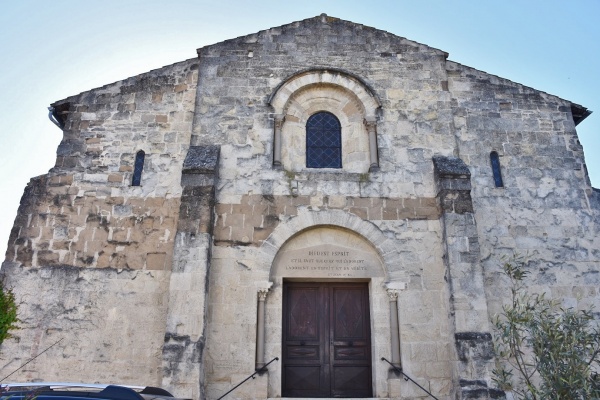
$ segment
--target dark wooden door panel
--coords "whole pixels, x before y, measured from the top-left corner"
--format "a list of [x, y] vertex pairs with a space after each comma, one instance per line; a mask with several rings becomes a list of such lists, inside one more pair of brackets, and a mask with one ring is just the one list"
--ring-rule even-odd
[[330, 371], [327, 363], [329, 350], [329, 342], [323, 339], [327, 336], [327, 324], [329, 316], [327, 293], [320, 284], [308, 283], [284, 284], [284, 301], [283, 354], [282, 389], [284, 396], [295, 397], [324, 397], [330, 392], [329, 377]]
[[307, 340], [318, 341], [320, 337], [319, 330], [319, 287], [303, 287], [301, 288], [290, 288], [288, 295], [289, 307], [287, 315], [288, 323], [287, 340]]
[[355, 288], [333, 287], [333, 311], [332, 316], [334, 323], [332, 324], [334, 341], [346, 340], [347, 341], [360, 340], [364, 341], [366, 339], [367, 323], [365, 323], [365, 311], [363, 295], [364, 295], [362, 288]]
[[368, 299], [368, 288], [366, 284], [322, 283], [289, 283], [284, 283], [283, 314], [283, 342], [282, 393], [284, 397], [368, 397], [372, 396], [371, 367], [370, 323]]
[[368, 301], [368, 289], [366, 285], [349, 285], [339, 286], [335, 285], [331, 288], [332, 306], [330, 334], [332, 339], [331, 370], [332, 397], [370, 397], [372, 393], [371, 369], [370, 332], [370, 323]]
[[332, 380], [332, 397], [347, 397], [351, 398], [362, 397], [372, 397], [371, 382], [371, 370], [370, 366], [338, 366], [333, 369]]
[[325, 384], [324, 379], [323, 368], [320, 366], [284, 366], [283, 373], [283, 389], [284, 397], [324, 397], [324, 392], [323, 385]]

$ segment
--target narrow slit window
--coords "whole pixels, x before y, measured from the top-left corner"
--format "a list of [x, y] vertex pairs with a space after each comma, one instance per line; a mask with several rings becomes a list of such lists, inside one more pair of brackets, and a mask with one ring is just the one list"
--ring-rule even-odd
[[133, 177], [132, 182], [132, 186], [140, 186], [141, 184], [141, 178], [144, 165], [145, 153], [141, 150], [137, 152], [135, 160]]
[[495, 187], [504, 187], [501, 172], [500, 162], [498, 153], [496, 151], [492, 151], [490, 154], [490, 161], [494, 179]]
[[309, 118], [306, 125], [306, 164], [308, 168], [342, 168], [341, 138], [341, 125], [337, 117], [328, 112], [318, 112]]

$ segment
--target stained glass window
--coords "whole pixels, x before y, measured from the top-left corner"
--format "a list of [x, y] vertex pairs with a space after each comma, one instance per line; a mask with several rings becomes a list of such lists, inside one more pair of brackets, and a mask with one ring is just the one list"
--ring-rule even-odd
[[498, 153], [494, 151], [493, 150], [490, 154], [490, 158], [492, 170], [494, 178], [495, 186], [498, 187], [503, 187], [503, 182], [501, 174], [500, 162]]
[[144, 151], [139, 151], [137, 152], [135, 160], [133, 177], [132, 182], [132, 186], [140, 186], [141, 184], [141, 177], [143, 169], [144, 163], [145, 155]]
[[341, 138], [341, 126], [339, 120], [332, 114], [328, 112], [318, 112], [309, 118], [306, 125], [306, 164], [308, 168], [342, 168]]

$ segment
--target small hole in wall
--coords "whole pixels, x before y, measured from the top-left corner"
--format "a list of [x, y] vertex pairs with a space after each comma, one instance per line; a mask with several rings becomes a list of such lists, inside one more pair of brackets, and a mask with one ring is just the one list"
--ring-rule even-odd
[[248, 57], [251, 58], [254, 56], [253, 51], [248, 51]]

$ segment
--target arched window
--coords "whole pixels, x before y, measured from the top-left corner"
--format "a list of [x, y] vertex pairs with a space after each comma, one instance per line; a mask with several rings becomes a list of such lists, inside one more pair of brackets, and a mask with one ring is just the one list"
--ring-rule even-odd
[[309, 118], [306, 125], [306, 166], [309, 168], [342, 168], [341, 136], [341, 125], [337, 117], [328, 112], [318, 112]]
[[144, 163], [145, 155], [144, 151], [141, 150], [137, 152], [135, 160], [133, 177], [132, 180], [132, 186], [140, 186], [141, 184], [141, 177], [143, 169]]
[[494, 178], [495, 186], [496, 187], [503, 187], [503, 182], [501, 174], [500, 162], [498, 153], [496, 151], [492, 151], [490, 154], [490, 158], [491, 166]]

